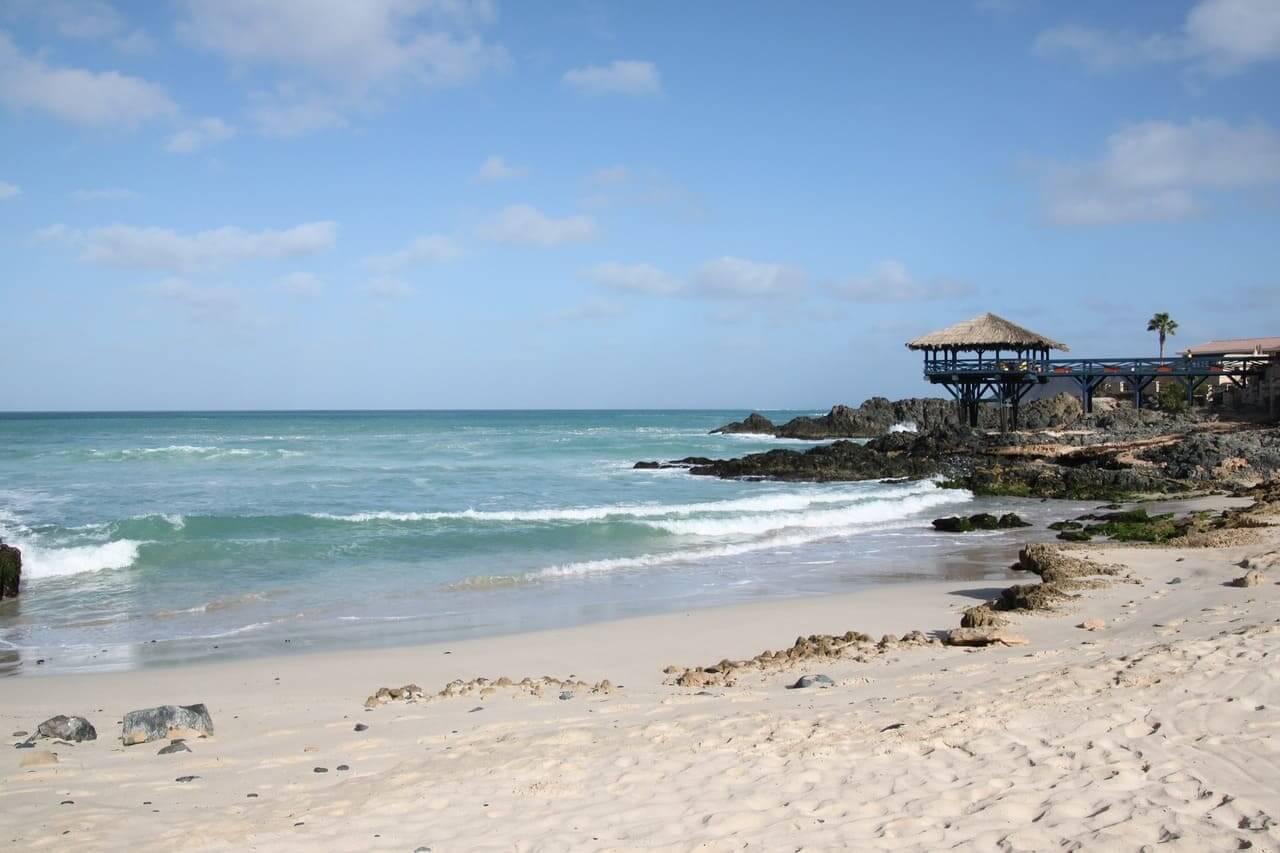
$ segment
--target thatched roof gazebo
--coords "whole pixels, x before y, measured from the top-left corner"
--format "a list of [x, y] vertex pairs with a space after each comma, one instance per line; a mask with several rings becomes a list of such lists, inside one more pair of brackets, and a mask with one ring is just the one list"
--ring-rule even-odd
[[1005, 350], [1020, 354], [1024, 353], [1043, 352], [1046, 358], [1049, 350], [1070, 351], [1068, 346], [1027, 329], [992, 313], [987, 313], [922, 336], [907, 343], [907, 347], [912, 350], [960, 352], [967, 351], [982, 353], [989, 351], [999, 352]]
[[[1048, 381], [1050, 350], [1068, 351], [1066, 345], [991, 313], [987, 313], [917, 338], [905, 344], [909, 349], [925, 352], [924, 371], [927, 381], [945, 386], [959, 404], [962, 419], [977, 426], [979, 405], [985, 399], [992, 399], [1000, 403], [1002, 424], [1006, 423], [1006, 408], [1011, 410], [1012, 422], [1016, 429], [1019, 403], [1034, 386]], [[974, 357], [961, 359], [959, 353], [973, 353]]]

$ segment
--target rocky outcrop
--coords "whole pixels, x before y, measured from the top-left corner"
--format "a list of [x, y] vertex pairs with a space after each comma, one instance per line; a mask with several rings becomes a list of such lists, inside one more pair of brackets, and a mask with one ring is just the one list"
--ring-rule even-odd
[[958, 646], [975, 646], [1002, 645], [1007, 646], [1024, 645], [1029, 642], [1027, 638], [1002, 628], [994, 627], [972, 628], [962, 627], [948, 632], [946, 641], [947, 645]]
[[35, 736], [41, 738], [51, 738], [76, 743], [87, 741], [96, 740], [97, 734], [93, 725], [86, 718], [75, 716], [57, 715], [39, 724]]
[[933, 520], [932, 525], [937, 530], [945, 532], [969, 532], [975, 530], [989, 530], [1018, 528], [1032, 526], [1014, 513], [1006, 513], [998, 517], [989, 513], [980, 513], [967, 517], [946, 517]]
[[213, 735], [214, 726], [210, 715], [204, 703], [185, 706], [168, 705], [127, 712], [123, 720], [121, 739], [126, 746], [158, 740], [182, 738], [208, 737]]
[[21, 552], [17, 547], [5, 544], [0, 540], [0, 600], [9, 597], [15, 597], [19, 594], [22, 564]]
[[768, 418], [754, 412], [742, 421], [727, 424], [711, 431], [711, 434], [751, 434], [774, 435], [777, 428]]
[[788, 449], [778, 449], [728, 460], [716, 460], [690, 467], [691, 474], [725, 478], [785, 480], [819, 482], [859, 480], [889, 478], [922, 478], [938, 472], [938, 463], [926, 458], [888, 455], [850, 441], [837, 441], [829, 445], [818, 446], [802, 452]]

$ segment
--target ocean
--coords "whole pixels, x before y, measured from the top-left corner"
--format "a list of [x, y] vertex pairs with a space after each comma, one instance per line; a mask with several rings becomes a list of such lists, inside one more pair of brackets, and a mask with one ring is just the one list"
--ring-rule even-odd
[[[933, 532], [927, 522], [938, 515], [1009, 508], [1018, 502], [975, 501], [967, 492], [938, 488], [933, 482], [813, 484], [723, 481], [674, 470], [632, 470], [635, 461], [728, 455], [813, 444], [755, 436], [710, 436], [707, 430], [746, 414], [741, 411], [230, 412], [0, 415], [0, 538], [23, 549], [22, 596], [0, 603], [0, 673], [116, 669], [295, 650], [435, 642], [766, 598], [846, 592], [864, 585], [972, 573], [963, 546], [1004, 533], [974, 534], [963, 540]], [[800, 413], [766, 412], [779, 421]]]

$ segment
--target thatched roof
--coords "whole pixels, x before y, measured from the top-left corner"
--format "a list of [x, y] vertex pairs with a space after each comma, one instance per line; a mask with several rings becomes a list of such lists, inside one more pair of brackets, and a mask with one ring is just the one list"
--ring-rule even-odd
[[1022, 327], [991, 313], [987, 313], [918, 338], [907, 343], [908, 348], [915, 350], [948, 348], [966, 350], [1009, 350], [1043, 348], [1069, 351], [1067, 346]]

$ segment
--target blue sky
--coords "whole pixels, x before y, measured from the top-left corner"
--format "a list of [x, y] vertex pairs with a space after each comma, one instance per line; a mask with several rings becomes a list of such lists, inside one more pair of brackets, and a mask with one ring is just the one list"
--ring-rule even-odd
[[1181, 323], [1174, 346], [1208, 338], [1280, 334], [1280, 0], [1200, 0], [1135, 3], [1005, 0], [875, 3], [507, 3], [478, 0], [5, 0], [0, 5], [0, 310], [0, 409], [698, 407], [803, 408], [928, 392], [905, 339], [988, 310], [1067, 342], [1082, 355], [1155, 354], [1145, 318], [1167, 310]]

